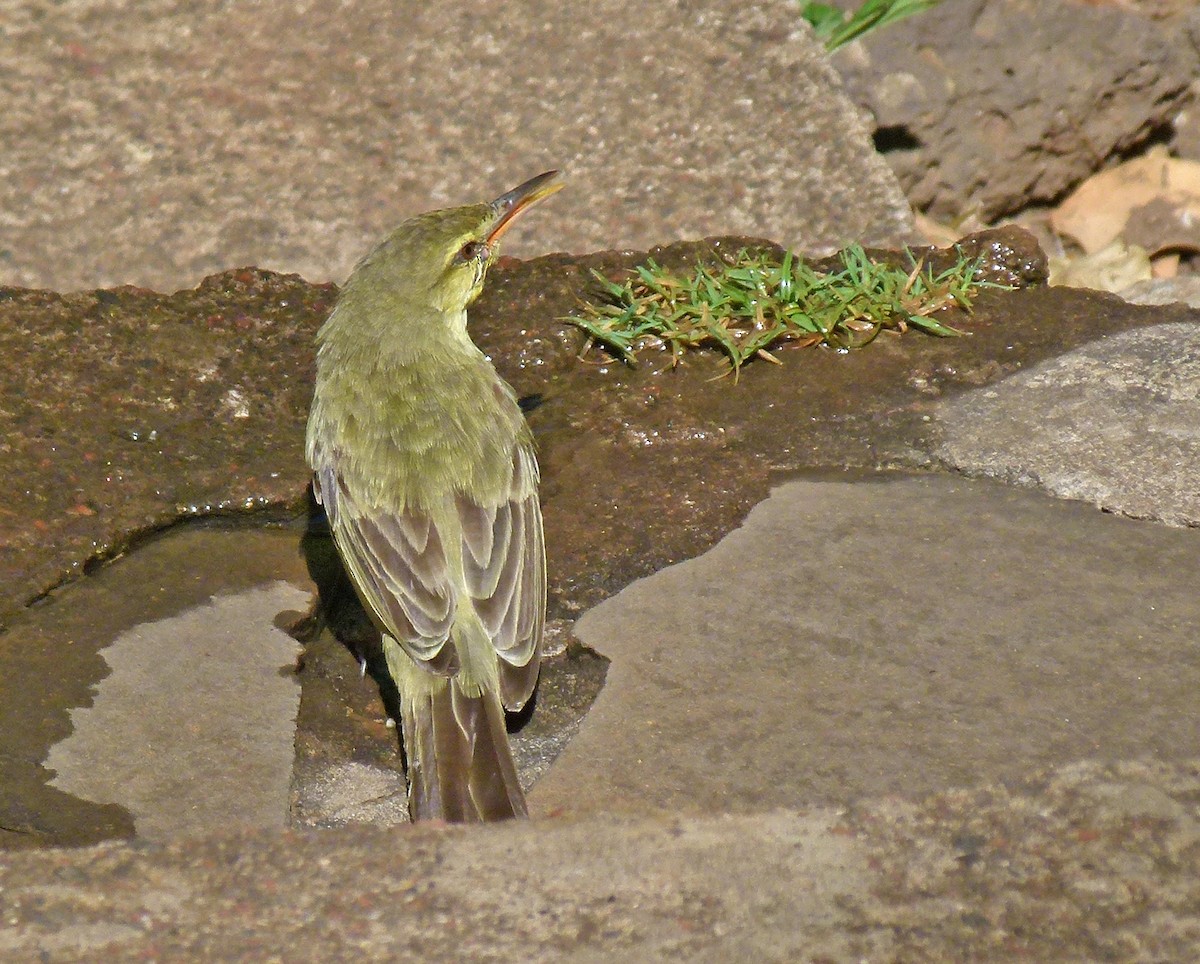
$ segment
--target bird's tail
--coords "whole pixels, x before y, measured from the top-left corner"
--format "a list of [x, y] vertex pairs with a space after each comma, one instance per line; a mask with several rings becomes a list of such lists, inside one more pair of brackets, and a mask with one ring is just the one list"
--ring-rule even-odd
[[432, 686], [422, 687], [419, 693], [401, 691], [402, 733], [408, 761], [408, 805], [411, 820], [439, 819], [451, 822], [493, 821], [527, 816], [526, 800], [519, 783], [505, 724], [505, 714], [497, 691], [485, 688], [480, 695], [467, 695], [454, 680], [431, 678]]

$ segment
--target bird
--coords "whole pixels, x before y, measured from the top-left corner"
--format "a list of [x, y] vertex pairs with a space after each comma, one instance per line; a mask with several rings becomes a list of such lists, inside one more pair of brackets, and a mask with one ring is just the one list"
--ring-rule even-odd
[[488, 202], [430, 211], [405, 220], [355, 266], [317, 335], [316, 378], [304, 444], [315, 495], [327, 514], [334, 544], [365, 610], [382, 634], [385, 663], [399, 693], [410, 819], [479, 823], [529, 815], [508, 738], [505, 712], [523, 709], [535, 690], [539, 673], [546, 598], [546, 563], [535, 443], [516, 396], [468, 334], [467, 309], [480, 293], [502, 236], [523, 212], [564, 186], [558, 171], [547, 171]]

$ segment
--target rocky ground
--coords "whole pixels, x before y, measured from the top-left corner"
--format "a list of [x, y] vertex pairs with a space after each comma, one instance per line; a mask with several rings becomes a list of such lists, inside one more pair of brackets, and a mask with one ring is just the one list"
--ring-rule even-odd
[[1179, 156], [1200, 160], [1196, 121], [1188, 92], [1198, 64], [1196, 40], [1200, 16], [1191, 4], [1178, 4], [1160, 19], [1134, 14], [1127, 3], [1028, 2], [1024, 0], [959, 0], [941, 5], [934, 14], [909, 19], [839, 51], [834, 59], [852, 97], [872, 114], [876, 127], [875, 139], [914, 206], [935, 218], [950, 221], [971, 217], [989, 221], [1034, 207], [1052, 205], [1101, 166], [1103, 159], [1125, 157], [1142, 150], [1147, 142], [1171, 143]]
[[[1, 584], [0, 951], [10, 960], [421, 957], [432, 959], [1189, 960], [1200, 946], [1200, 772], [1195, 595], [1200, 354], [1196, 310], [1038, 284], [1046, 263], [1027, 235], [1009, 231], [976, 242], [1020, 290], [981, 295], [963, 338], [883, 337], [861, 353], [790, 349], [731, 380], [705, 355], [680, 370], [578, 359], [582, 336], [560, 319], [589, 294], [590, 267], [615, 274], [643, 255], [617, 252], [499, 264], [472, 320], [476, 335], [520, 393], [543, 398], [529, 416], [542, 452], [554, 645], [541, 702], [517, 737], [536, 819], [526, 825], [477, 829], [405, 826], [388, 698], [327, 633], [300, 652], [286, 633], [320, 573], [299, 551], [306, 509], [299, 443], [311, 385], [311, 340], [335, 289], [254, 269], [234, 269], [171, 297], [133, 288], [62, 295], [0, 288], [0, 380], [10, 497], [0, 519]], [[472, 10], [471, 17], [365, 5], [333, 22], [321, 7], [199, 15], [165, 5], [135, 19], [120, 6], [29, 7], [0, 25], [18, 49], [6, 183], [26, 200], [7, 205], [5, 282], [70, 290], [127, 281], [186, 288], [207, 270], [254, 262], [334, 279], [390, 220], [430, 203], [491, 194], [566, 156], [573, 178], [521, 243], [582, 250], [733, 230], [823, 248], [852, 236], [897, 243], [912, 231], [902, 196], [838, 79], [781, 4], [632, 13], [619, 3], [564, 15], [533, 3]], [[993, 185], [1038, 201], [1070, 186], [1080, 136], [1101, 153], [1128, 150], [1186, 109], [1188, 32], [1113, 5], [950, 3], [937, 26], [918, 27], [921, 98], [970, 57], [997, 92], [1001, 131], [1064, 156], [1054, 188], [1047, 159], [974, 148], [963, 127], [936, 136], [916, 112], [878, 127], [943, 146], [898, 174], [914, 199], [1010, 210]], [[1118, 92], [1086, 104], [1030, 50], [1091, 31], [1107, 47], [1075, 43], [1085, 76], [1145, 99], [1117, 111]], [[660, 262], [683, 264], [748, 243], [733, 238], [654, 250]], [[1033, 119], [1053, 97], [1077, 123], [1057, 140]], [[899, 31], [839, 56], [878, 58], [911, 42]], [[889, 83], [848, 72], [851, 90], [917, 90], [888, 67]], [[562, 97], [584, 106], [564, 125], [546, 117]], [[499, 120], [494, 138], [472, 123], [477, 111]], [[1019, 168], [1048, 170], [1042, 196]], [[989, 172], [975, 187], [954, 177], [969, 169]], [[189, 517], [209, 523], [151, 535]]]

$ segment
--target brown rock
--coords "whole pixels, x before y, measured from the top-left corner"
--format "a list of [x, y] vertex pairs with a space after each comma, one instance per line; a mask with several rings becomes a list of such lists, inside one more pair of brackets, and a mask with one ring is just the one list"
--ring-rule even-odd
[[1173, 121], [1196, 71], [1197, 54], [1183, 31], [1110, 6], [1024, 0], [957, 0], [877, 32], [834, 57], [855, 99], [875, 116], [876, 139], [914, 206], [946, 221], [973, 213], [986, 220], [1055, 199], [1113, 155], [1130, 152]]

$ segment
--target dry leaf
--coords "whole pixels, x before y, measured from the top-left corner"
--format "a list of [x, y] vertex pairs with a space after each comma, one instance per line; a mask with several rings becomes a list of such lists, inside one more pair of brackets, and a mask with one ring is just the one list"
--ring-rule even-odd
[[1094, 175], [1077, 188], [1051, 216], [1051, 223], [1059, 233], [1074, 238], [1088, 255], [1095, 254], [1120, 237], [1153, 253], [1167, 249], [1200, 250], [1200, 163], [1170, 157], [1164, 147], [1155, 147], [1144, 156]]
[[1146, 251], [1140, 247], [1127, 245], [1118, 239], [1097, 253], [1074, 258], [1056, 257], [1049, 259], [1050, 276], [1049, 284], [1053, 286], [1083, 287], [1113, 292], [1118, 292], [1139, 281], [1149, 280], [1152, 276], [1151, 264]]
[[960, 231], [954, 226], [941, 223], [920, 212], [914, 212], [914, 219], [915, 226], [923, 242], [941, 248], [948, 247], [963, 236], [964, 232]]

